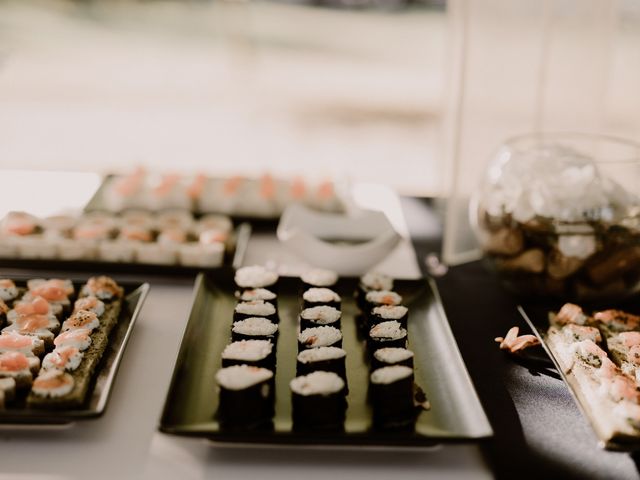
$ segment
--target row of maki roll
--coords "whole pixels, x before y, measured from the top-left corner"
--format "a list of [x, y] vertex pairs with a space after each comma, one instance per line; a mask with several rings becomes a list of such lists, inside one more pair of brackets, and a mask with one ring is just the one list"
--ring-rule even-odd
[[110, 333], [117, 323], [121, 308], [124, 291], [113, 279], [103, 276], [90, 278], [79, 292], [79, 297], [74, 304], [73, 312], [62, 324], [61, 331], [53, 341], [54, 349], [43, 358], [40, 372], [33, 382], [31, 390], [27, 398], [27, 405], [36, 408], [73, 408], [81, 406], [84, 402], [94, 373], [108, 345]]
[[27, 391], [32, 387], [33, 381], [40, 368], [40, 357], [45, 353], [45, 338], [49, 345], [53, 340], [55, 333], [60, 326], [58, 319], [53, 314], [49, 303], [41, 297], [36, 297], [30, 301], [22, 301], [27, 292], [26, 288], [17, 286], [12, 279], [0, 279], [0, 325], [7, 325], [0, 335], [0, 410], [15, 400], [18, 391]]
[[341, 328], [342, 317], [341, 306], [341, 298], [334, 290], [337, 284], [338, 278], [337, 273], [327, 270], [315, 269], [304, 273], [301, 277], [303, 286], [302, 307], [299, 318], [298, 352], [296, 366], [296, 376], [291, 382], [293, 429], [299, 431], [339, 431], [343, 429], [346, 414], [348, 387], [346, 373], [346, 352], [342, 347], [343, 338]]
[[[72, 281], [62, 279], [33, 279], [26, 282], [26, 288], [19, 288], [9, 279], [0, 280], [0, 300], [5, 307], [11, 305], [11, 309], [2, 308], [8, 323], [0, 335], [0, 404], [11, 401], [16, 397], [16, 392], [24, 392], [29, 406], [48, 408], [61, 406], [68, 407], [80, 406], [83, 402], [94, 370], [104, 351], [109, 333], [117, 321], [123, 291], [114, 281], [106, 277], [93, 277], [83, 287], [72, 311], [72, 300], [76, 294]], [[108, 308], [92, 295], [99, 295], [110, 304]], [[93, 349], [89, 355], [85, 352], [93, 343]], [[75, 371], [76, 377], [66, 372]]]
[[232, 230], [233, 226], [229, 217], [222, 215], [206, 215], [196, 220], [189, 210], [173, 209], [154, 214], [147, 211], [133, 209], [118, 215], [96, 211], [77, 216], [57, 216], [41, 219], [24, 212], [9, 212], [0, 222], [0, 256], [9, 257], [58, 259], [67, 260], [97, 260], [109, 262], [134, 262], [165, 265], [176, 264], [187, 266], [212, 267], [222, 265], [226, 248], [231, 245]]
[[414, 353], [408, 349], [408, 308], [402, 304], [402, 296], [393, 290], [394, 282], [392, 278], [376, 272], [369, 272], [361, 278], [355, 294], [358, 306], [361, 310], [359, 326], [366, 334], [367, 357], [371, 368], [368, 398], [372, 404], [374, 428], [385, 430], [408, 429], [413, 427], [418, 411], [414, 397]]
[[275, 389], [276, 349], [279, 327], [279, 319], [277, 309], [277, 289], [278, 275], [261, 266], [251, 266], [238, 269], [235, 276], [237, 304], [234, 309], [231, 331], [231, 341], [222, 352], [221, 367], [216, 374], [216, 381], [219, 391], [219, 405], [217, 416], [222, 428], [232, 430], [262, 429], [271, 427], [274, 411]]

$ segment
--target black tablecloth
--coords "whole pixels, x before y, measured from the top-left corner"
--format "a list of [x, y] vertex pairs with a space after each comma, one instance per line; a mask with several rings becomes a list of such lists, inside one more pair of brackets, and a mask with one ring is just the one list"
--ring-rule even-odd
[[[514, 361], [500, 350], [494, 340], [495, 336], [504, 336], [511, 326], [518, 325], [523, 333], [528, 333], [528, 328], [516, 310], [516, 300], [502, 289], [494, 276], [487, 272], [478, 261], [452, 268], [445, 276], [437, 279], [445, 310], [465, 362], [494, 431], [494, 438], [483, 443], [483, 450], [497, 478], [513, 478], [517, 475], [521, 478], [639, 478], [636, 456], [624, 453], [602, 451], [597, 445], [597, 440], [587, 421], [579, 411], [562, 380], [542, 374]], [[432, 202], [418, 202], [414, 199], [403, 199], [403, 205], [419, 260], [422, 264], [426, 253], [439, 251], [439, 236], [431, 229], [425, 230], [425, 225], [433, 225], [434, 207]]]

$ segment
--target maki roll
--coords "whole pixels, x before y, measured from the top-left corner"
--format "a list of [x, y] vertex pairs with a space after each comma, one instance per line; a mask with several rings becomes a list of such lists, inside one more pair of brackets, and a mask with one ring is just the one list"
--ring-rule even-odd
[[193, 227], [194, 222], [193, 215], [190, 210], [182, 209], [169, 209], [171, 210], [166, 210], [157, 214], [155, 220], [155, 225], [158, 230], [174, 229], [189, 230]]
[[277, 292], [277, 283], [279, 278], [278, 274], [272, 271], [268, 270], [264, 267], [255, 265], [257, 266], [249, 266], [240, 268], [236, 271], [234, 279], [236, 284], [241, 291], [249, 289], [263, 288], [267, 288], [272, 291]]
[[39, 296], [28, 295], [21, 300], [15, 303], [13, 309], [7, 313], [7, 318], [11, 323], [19, 316], [35, 314], [48, 315], [53, 315], [57, 318], [62, 317], [63, 311], [63, 306], [60, 304], [51, 304], [46, 300]]
[[403, 348], [386, 347], [378, 349], [373, 353], [372, 362], [372, 369], [376, 369], [388, 366], [396, 365], [400, 365], [413, 368], [413, 363], [414, 355], [413, 351]]
[[178, 260], [181, 265], [191, 267], [216, 267], [222, 265], [224, 260], [225, 248], [224, 242], [216, 241], [209, 241], [207, 242], [199, 241], [197, 242], [186, 242], [179, 246], [178, 251]]
[[319, 347], [301, 351], [297, 356], [296, 373], [297, 376], [303, 376], [318, 371], [332, 372], [340, 376], [346, 382], [346, 370], [345, 366], [346, 352], [344, 349], [336, 347]]
[[395, 365], [376, 369], [370, 374], [370, 389], [369, 396], [372, 402], [374, 427], [384, 429], [401, 429], [412, 425], [416, 416], [416, 410], [413, 398], [413, 387], [414, 377], [412, 368], [399, 365]]
[[42, 365], [43, 370], [60, 369], [58, 370], [74, 371], [79, 367], [84, 355], [77, 347], [70, 345], [57, 347], [43, 358]]
[[402, 348], [406, 348], [407, 336], [407, 330], [401, 326], [400, 322], [394, 321], [386, 321], [373, 326], [370, 330], [369, 333], [368, 343], [369, 353], [372, 354], [378, 349], [386, 347]]
[[274, 374], [271, 370], [247, 365], [237, 365], [220, 369], [216, 374], [216, 381], [219, 388], [219, 405], [217, 416], [222, 428], [232, 428], [248, 429], [264, 427], [269, 425], [274, 412], [273, 400], [274, 396], [273, 387]]
[[321, 326], [330, 326], [340, 330], [341, 324], [341, 312], [335, 308], [328, 306], [316, 306], [318, 307], [306, 308], [300, 314], [300, 331]]
[[306, 290], [303, 294], [303, 309], [325, 305], [340, 310], [341, 298], [337, 293], [330, 289], [313, 287]]
[[9, 307], [4, 301], [0, 299], [0, 327], [2, 327], [6, 324], [7, 320], [7, 315], [9, 311]]
[[97, 297], [100, 300], [107, 303], [115, 302], [121, 299], [125, 291], [112, 278], [105, 276], [98, 276], [96, 277], [91, 277], [83, 287], [80, 292], [80, 297], [93, 296]]
[[0, 353], [0, 378], [12, 378], [15, 382], [18, 389], [30, 387], [33, 380], [33, 373], [39, 369], [40, 361], [37, 357], [27, 356], [23, 353], [15, 351]]
[[361, 277], [356, 292], [356, 300], [358, 305], [363, 311], [367, 312], [366, 303], [366, 294], [372, 291], [389, 291], [393, 290], [393, 280], [391, 277], [378, 272], [370, 272]]
[[40, 400], [37, 404], [46, 404], [69, 395], [73, 391], [75, 384], [74, 378], [63, 370], [51, 369], [53, 370], [43, 370], [33, 382], [29, 397], [29, 401], [32, 398]]
[[251, 301], [260, 300], [273, 303], [274, 305], [277, 298], [277, 295], [273, 292], [267, 289], [263, 288], [259, 288], [255, 289], [244, 290], [243, 292], [236, 292], [236, 297], [242, 302], [247, 302]]
[[45, 352], [43, 340], [35, 336], [21, 334], [14, 331], [3, 333], [0, 336], [0, 353], [15, 351], [22, 353], [28, 356], [40, 356]]
[[238, 303], [235, 308], [233, 317], [234, 321], [238, 321], [252, 317], [263, 317], [268, 319], [274, 323], [278, 323], [278, 315], [275, 306], [271, 303], [260, 300], [255, 300], [251, 301]]
[[290, 383], [290, 388], [292, 392], [292, 406], [293, 426], [294, 430], [319, 430], [338, 431], [343, 429], [347, 404], [345, 396], [345, 383], [341, 377], [332, 372], [318, 371], [294, 378]]
[[10, 306], [20, 296], [20, 291], [13, 281], [9, 279], [0, 279], [0, 299], [6, 303]]
[[16, 384], [14, 378], [0, 378], [0, 410], [6, 408], [7, 403], [10, 403], [15, 397]]
[[322, 326], [320, 327], [308, 328], [299, 333], [298, 338], [298, 348], [300, 352], [306, 349], [328, 346], [342, 347], [342, 333], [336, 328], [329, 326]]
[[274, 344], [275, 344], [278, 331], [278, 325], [263, 317], [250, 317], [233, 323], [232, 328], [232, 341], [235, 342], [243, 340], [266, 340]]
[[366, 293], [365, 298], [366, 311], [369, 312], [374, 308], [378, 306], [388, 305], [395, 306], [402, 304], [402, 297], [397, 293], [393, 291], [385, 290], [379, 291], [371, 291]]
[[74, 294], [75, 290], [73, 284], [70, 280], [56, 279], [51, 279], [47, 280], [41, 279], [34, 279], [27, 282], [28, 291], [22, 299], [24, 301], [31, 301], [36, 297], [41, 297], [48, 302], [54, 309], [54, 314], [56, 308], [61, 308], [63, 312], [69, 312], [71, 303], [69, 297]]
[[323, 269], [312, 269], [305, 272], [301, 275], [304, 290], [311, 288], [332, 288], [337, 284], [338, 278], [338, 274], [334, 271]]
[[264, 368], [274, 371], [276, 362], [274, 344], [267, 340], [240, 340], [232, 343], [226, 346], [222, 353], [222, 367], [228, 367], [238, 365], [246, 365]]
[[14, 318], [13, 322], [2, 330], [2, 334], [9, 333], [17, 333], [23, 335], [35, 336], [43, 341], [46, 347], [51, 347], [54, 337], [54, 331], [58, 331], [60, 324], [57, 319], [53, 314], [35, 314], [21, 315]]
[[199, 235], [205, 232], [217, 232], [219, 237], [226, 241], [231, 234], [233, 228], [233, 224], [230, 218], [224, 215], [210, 214], [209, 215], [205, 215], [199, 219], [193, 229], [195, 233]]
[[395, 306], [389, 305], [381, 305], [383, 306], [374, 307], [371, 312], [368, 319], [370, 327], [388, 321], [397, 321], [403, 328], [407, 329], [408, 317], [408, 308], [400, 305]]

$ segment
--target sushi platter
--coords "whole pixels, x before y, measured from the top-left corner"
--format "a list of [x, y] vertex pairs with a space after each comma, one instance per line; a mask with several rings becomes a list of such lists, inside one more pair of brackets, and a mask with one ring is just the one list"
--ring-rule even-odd
[[189, 210], [197, 215], [214, 214], [227, 215], [238, 221], [265, 222], [275, 224], [286, 207], [292, 204], [301, 204], [319, 211], [332, 212], [344, 212], [348, 203], [347, 186], [325, 179], [320, 181], [306, 179], [299, 177], [289, 180], [276, 178], [267, 173], [259, 177], [231, 176], [227, 177], [213, 177], [202, 174], [186, 175], [149, 173], [139, 168], [127, 175], [107, 175], [103, 182], [85, 208], [86, 211], [105, 211], [117, 213], [132, 209], [137, 209], [158, 212], [169, 209]]
[[123, 353], [149, 289], [146, 283], [117, 282], [107, 276], [96, 276], [77, 280], [65, 278], [40, 278], [34, 275], [0, 279], [0, 318], [3, 327], [0, 333], [0, 426], [26, 425], [42, 427], [72, 423], [77, 420], [99, 417], [105, 410]]
[[640, 343], [640, 318], [636, 301], [615, 304], [615, 309], [610, 305], [599, 305], [581, 306], [569, 303], [548, 303], [519, 306], [520, 313], [538, 338], [559, 374], [567, 385], [576, 403], [591, 425], [602, 447], [610, 450], [623, 451], [640, 451], [640, 426], [636, 420], [640, 411], [640, 388], [638, 383], [637, 354]]
[[139, 210], [131, 210], [120, 214], [105, 212], [94, 212], [77, 215], [62, 215], [40, 218], [25, 212], [12, 211], [0, 220], [0, 267], [16, 268], [88, 271], [105, 271], [119, 273], [140, 273], [179, 275], [194, 275], [202, 269], [218, 268], [224, 265], [238, 265], [242, 262], [251, 233], [251, 226], [246, 223], [234, 224], [228, 216], [213, 214], [195, 218], [189, 210], [169, 210], [157, 213]]
[[[363, 285], [357, 278], [345, 277], [336, 280], [330, 289], [310, 287], [309, 282], [297, 277], [280, 277], [246, 291], [241, 272], [222, 269], [198, 275], [196, 282], [193, 305], [177, 359], [159, 428], [163, 433], [206, 438], [218, 444], [361, 446], [374, 446], [387, 448], [428, 447], [442, 442], [475, 441], [492, 436], [492, 431], [472, 385], [441, 306], [435, 285], [428, 280], [395, 280], [394, 295], [385, 295], [385, 303], [401, 299], [406, 308], [384, 304], [381, 322], [372, 328], [367, 341], [363, 333], [363, 297], [353, 295]], [[397, 353], [393, 361], [377, 355], [384, 350]]]

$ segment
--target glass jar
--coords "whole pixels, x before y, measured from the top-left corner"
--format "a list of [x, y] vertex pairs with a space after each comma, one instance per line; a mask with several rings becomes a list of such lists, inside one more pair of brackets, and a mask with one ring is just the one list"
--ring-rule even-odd
[[510, 139], [499, 148], [487, 171], [483, 184], [473, 197], [470, 207], [470, 219], [489, 268], [497, 273], [505, 286], [512, 291], [524, 296], [548, 296], [577, 301], [613, 300], [623, 298], [640, 290], [640, 145], [630, 141], [606, 136], [583, 134], [543, 134], [521, 136]]

